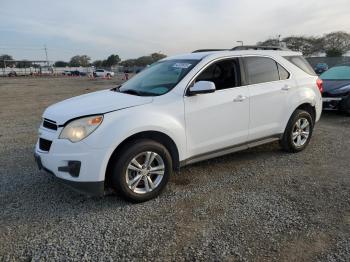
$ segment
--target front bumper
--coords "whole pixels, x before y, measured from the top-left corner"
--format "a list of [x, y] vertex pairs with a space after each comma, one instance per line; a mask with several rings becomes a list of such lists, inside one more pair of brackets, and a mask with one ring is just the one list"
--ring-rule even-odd
[[93, 182], [89, 182], [73, 181], [64, 179], [56, 176], [54, 172], [43, 165], [41, 159], [40, 155], [36, 153], [34, 153], [35, 162], [36, 162], [39, 169], [39, 170], [43, 170], [52, 175], [56, 179], [63, 184], [67, 186], [80, 193], [82, 193], [91, 196], [103, 196], [105, 191], [104, 189], [105, 189], [104, 181]]
[[91, 196], [103, 196], [105, 191], [105, 188], [104, 181], [90, 182], [86, 182], [67, 180], [56, 176], [54, 172], [45, 166], [44, 166], [42, 162], [41, 157], [38, 153], [35, 152], [34, 155], [35, 161], [39, 169], [39, 170], [43, 170], [50, 174], [54, 177], [60, 182], [65, 185], [80, 193], [82, 193]]
[[[58, 180], [80, 192], [90, 195], [99, 196], [104, 195], [105, 174], [107, 165], [109, 158], [109, 151], [105, 148], [95, 148], [82, 141], [75, 143], [73, 143], [65, 139], [59, 139], [58, 137], [61, 130], [56, 131], [50, 130], [41, 126], [39, 130], [39, 138], [37, 143], [36, 143], [34, 155], [39, 168], [44, 170], [54, 175]], [[43, 140], [50, 143], [43, 147], [43, 143], [39, 143]]]

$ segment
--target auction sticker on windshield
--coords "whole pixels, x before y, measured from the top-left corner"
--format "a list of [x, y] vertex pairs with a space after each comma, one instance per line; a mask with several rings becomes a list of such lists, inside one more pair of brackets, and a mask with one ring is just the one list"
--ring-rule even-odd
[[189, 68], [192, 64], [188, 63], [176, 63], [172, 66], [175, 68], [178, 68], [185, 69]]

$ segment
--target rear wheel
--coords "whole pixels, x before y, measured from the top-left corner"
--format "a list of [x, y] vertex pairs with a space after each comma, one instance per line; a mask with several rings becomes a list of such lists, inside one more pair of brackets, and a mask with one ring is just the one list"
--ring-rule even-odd
[[283, 149], [288, 152], [299, 152], [305, 149], [309, 143], [312, 135], [313, 129], [314, 124], [311, 115], [307, 111], [301, 110], [296, 110], [291, 117], [288, 123], [280, 143]]
[[341, 108], [340, 106], [341, 111], [344, 111], [349, 117], [350, 115], [350, 94], [347, 98], [342, 101]]
[[133, 143], [126, 146], [116, 157], [116, 161], [113, 167], [111, 176], [112, 186], [127, 200], [134, 202], [141, 202], [149, 200], [159, 195], [166, 186], [172, 169], [172, 162], [171, 157], [167, 149], [161, 144], [152, 140], [144, 139], [142, 140], [138, 140]]

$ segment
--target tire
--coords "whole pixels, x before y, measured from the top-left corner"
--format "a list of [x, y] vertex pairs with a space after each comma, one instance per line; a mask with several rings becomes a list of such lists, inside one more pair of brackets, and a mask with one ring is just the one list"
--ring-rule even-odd
[[350, 94], [348, 97], [343, 100], [342, 99], [340, 110], [341, 111], [346, 112], [344, 113], [348, 116], [350, 116]]
[[[170, 154], [166, 148], [161, 144], [152, 140], [146, 139], [140, 139], [126, 145], [115, 158], [115, 163], [112, 167], [111, 179], [112, 187], [125, 199], [132, 202], [143, 202], [157, 197], [165, 188], [172, 170], [172, 159]], [[149, 166], [146, 162], [147, 156], [152, 160]], [[160, 169], [163, 165], [164, 169]]]
[[282, 138], [280, 141], [280, 144], [283, 150], [288, 152], [295, 153], [299, 152], [305, 149], [309, 143], [312, 136], [313, 131], [314, 123], [312, 116], [306, 111], [297, 109], [292, 115], [288, 123]]

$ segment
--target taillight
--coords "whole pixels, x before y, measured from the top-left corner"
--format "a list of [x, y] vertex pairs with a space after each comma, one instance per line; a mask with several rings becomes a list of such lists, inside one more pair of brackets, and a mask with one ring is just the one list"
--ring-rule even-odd
[[316, 80], [316, 82], [317, 86], [321, 94], [322, 92], [323, 94], [323, 80], [319, 78]]

